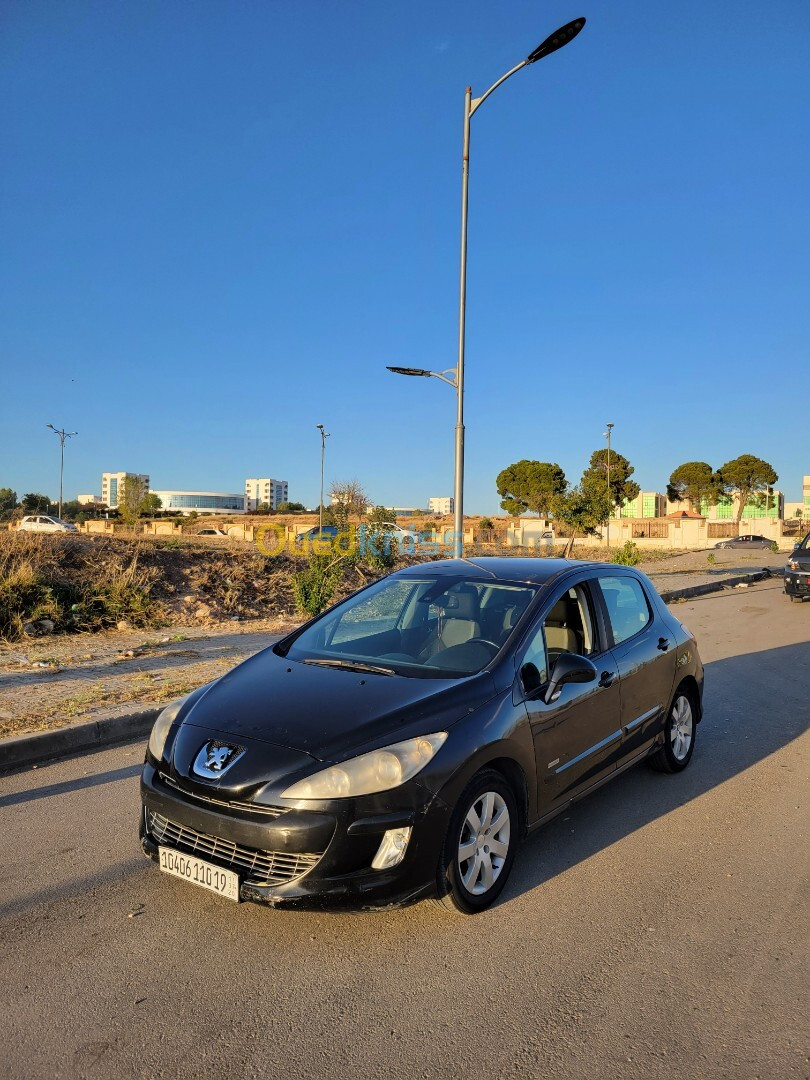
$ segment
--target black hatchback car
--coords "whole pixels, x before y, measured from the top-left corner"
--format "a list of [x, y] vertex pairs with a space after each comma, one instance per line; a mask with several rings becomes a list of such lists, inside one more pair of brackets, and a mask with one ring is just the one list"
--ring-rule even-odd
[[785, 593], [793, 600], [802, 600], [810, 595], [810, 531], [793, 550], [785, 569], [784, 582]]
[[141, 838], [145, 852], [166, 871], [230, 898], [280, 904], [337, 902], [355, 907], [401, 904], [432, 896], [452, 910], [475, 914], [493, 902], [505, 885], [521, 837], [643, 758], [663, 772], [679, 772], [689, 764], [702, 711], [703, 669], [694, 636], [670, 613], [645, 575], [626, 567], [551, 559], [485, 558], [431, 562], [409, 567], [366, 587], [220, 678], [165, 709], [153, 726], [142, 776]]

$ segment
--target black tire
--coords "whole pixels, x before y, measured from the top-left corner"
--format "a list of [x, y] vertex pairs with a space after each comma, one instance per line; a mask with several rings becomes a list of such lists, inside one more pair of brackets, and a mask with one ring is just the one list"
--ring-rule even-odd
[[[491, 905], [502, 892], [512, 868], [521, 831], [518, 803], [514, 791], [501, 773], [493, 769], [485, 769], [475, 775], [462, 793], [452, 815], [438, 869], [437, 900], [440, 906], [451, 913], [468, 915], [477, 914]], [[476, 811], [485, 809], [486, 796], [493, 797], [488, 829], [484, 814]], [[471, 813], [481, 822], [482, 830], [474, 835], [469, 818]], [[465, 860], [462, 856], [462, 847], [471, 849], [471, 856]], [[506, 826], [499, 824], [504, 808], [507, 816]], [[495, 844], [506, 849], [502, 855], [495, 852]], [[487, 875], [493, 875], [491, 885], [486, 886]]]
[[[697, 712], [693, 695], [687, 688], [681, 686], [676, 691], [669, 709], [664, 729], [665, 740], [663, 745], [648, 758], [649, 764], [656, 771], [667, 773], [676, 773], [684, 770], [691, 760], [694, 749], [697, 724], [696, 719]], [[688, 739], [685, 735], [688, 728]]]

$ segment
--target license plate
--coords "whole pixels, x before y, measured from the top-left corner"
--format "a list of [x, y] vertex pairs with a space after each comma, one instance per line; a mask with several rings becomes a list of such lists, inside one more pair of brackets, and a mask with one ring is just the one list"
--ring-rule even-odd
[[235, 872], [226, 870], [197, 858], [160, 845], [159, 849], [159, 867], [165, 872], [197, 885], [233, 901], [239, 902], [239, 877]]

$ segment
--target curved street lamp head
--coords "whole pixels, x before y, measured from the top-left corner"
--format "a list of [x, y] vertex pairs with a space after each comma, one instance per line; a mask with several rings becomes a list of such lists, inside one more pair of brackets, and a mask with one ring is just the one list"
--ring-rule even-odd
[[433, 373], [429, 370], [416, 368], [393, 366], [387, 366], [387, 370], [398, 374], [410, 376], [430, 377]]
[[585, 17], [580, 17], [561, 27], [546, 39], [530, 53], [525, 62], [527, 64], [532, 64], [568, 44], [582, 30], [586, 21]]

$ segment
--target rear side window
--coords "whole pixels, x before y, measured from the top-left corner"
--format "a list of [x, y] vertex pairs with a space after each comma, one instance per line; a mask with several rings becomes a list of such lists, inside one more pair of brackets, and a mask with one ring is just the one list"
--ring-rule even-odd
[[604, 598], [616, 645], [632, 637], [646, 627], [652, 621], [648, 603], [642, 587], [636, 579], [631, 577], [622, 577], [600, 576], [598, 580]]

